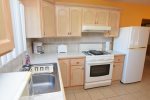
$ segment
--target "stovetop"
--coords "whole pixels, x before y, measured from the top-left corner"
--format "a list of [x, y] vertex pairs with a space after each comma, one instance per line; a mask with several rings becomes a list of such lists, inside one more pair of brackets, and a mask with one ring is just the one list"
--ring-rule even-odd
[[94, 62], [101, 62], [102, 64], [103, 61], [108, 62], [112, 62], [114, 59], [114, 55], [113, 54], [106, 51], [90, 50], [89, 51], [85, 51], [81, 52], [86, 56], [86, 62], [91, 62], [89, 63]]
[[82, 53], [86, 55], [87, 56], [94, 56], [103, 55], [107, 55], [111, 53], [104, 51], [91, 50], [87, 51], [83, 51]]

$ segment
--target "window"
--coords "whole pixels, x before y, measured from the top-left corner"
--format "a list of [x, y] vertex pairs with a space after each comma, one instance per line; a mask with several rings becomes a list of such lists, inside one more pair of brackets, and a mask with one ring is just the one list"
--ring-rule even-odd
[[0, 57], [0, 66], [2, 66], [9, 62], [10, 61], [15, 58], [19, 55], [23, 53], [25, 50], [26, 52], [27, 47], [26, 49], [26, 42], [25, 29], [24, 12], [24, 8], [22, 4], [21, 4], [19, 0], [10, 0], [10, 4], [12, 19], [13, 29], [14, 37], [14, 41], [15, 47], [12, 52], [9, 53], [5, 55]]

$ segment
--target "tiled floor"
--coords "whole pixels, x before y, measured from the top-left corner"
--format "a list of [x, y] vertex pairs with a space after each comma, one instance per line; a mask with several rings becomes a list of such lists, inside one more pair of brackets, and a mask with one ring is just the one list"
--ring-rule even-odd
[[124, 85], [119, 82], [120, 81], [113, 82], [111, 86], [101, 87], [92, 89], [84, 90], [83, 87], [80, 86], [80, 87], [65, 88], [65, 91], [67, 100], [150, 100], [150, 58], [147, 58], [146, 61], [144, 71], [143, 77], [142, 81], [137, 83]]

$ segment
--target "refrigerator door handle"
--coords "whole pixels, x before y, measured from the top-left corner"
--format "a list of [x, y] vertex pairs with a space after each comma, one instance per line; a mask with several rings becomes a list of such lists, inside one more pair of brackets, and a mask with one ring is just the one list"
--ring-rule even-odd
[[148, 48], [146, 47], [137, 47], [133, 48], [128, 48], [131, 49], [137, 49]]

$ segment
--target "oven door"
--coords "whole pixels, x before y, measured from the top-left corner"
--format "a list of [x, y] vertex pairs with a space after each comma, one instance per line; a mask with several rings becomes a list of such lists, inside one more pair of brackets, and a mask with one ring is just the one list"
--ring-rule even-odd
[[88, 63], [87, 61], [86, 66], [85, 71], [86, 69], [85, 74], [86, 74], [85, 77], [85, 81], [88, 82], [94, 82], [106, 80], [111, 80], [112, 78], [113, 64], [113, 62], [90, 62]]

